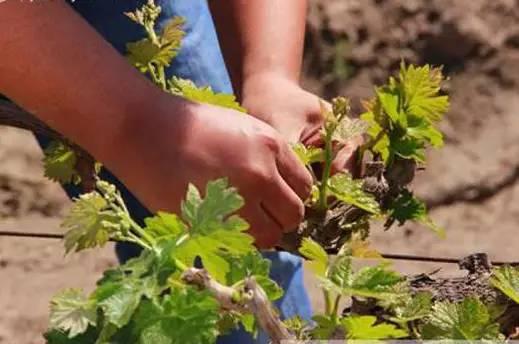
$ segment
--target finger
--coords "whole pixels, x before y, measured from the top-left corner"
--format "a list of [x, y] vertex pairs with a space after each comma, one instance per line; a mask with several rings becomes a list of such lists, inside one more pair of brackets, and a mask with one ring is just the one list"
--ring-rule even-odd
[[282, 178], [299, 197], [300, 199], [305, 200], [310, 196], [311, 188], [313, 180], [310, 173], [301, 162], [289, 146], [285, 144], [282, 144], [276, 161], [278, 170]]
[[261, 204], [254, 203], [256, 204], [250, 204], [243, 208], [241, 212], [242, 216], [249, 222], [250, 227], [249, 232], [255, 239], [255, 243], [258, 248], [265, 249], [271, 248], [279, 244], [283, 231], [279, 224], [266, 212]]
[[266, 187], [262, 196], [263, 198], [262, 205], [267, 214], [270, 215], [279, 226], [286, 232], [292, 231], [298, 227], [304, 216], [304, 205], [302, 201], [299, 197], [285, 181], [279, 175], [276, 180]]

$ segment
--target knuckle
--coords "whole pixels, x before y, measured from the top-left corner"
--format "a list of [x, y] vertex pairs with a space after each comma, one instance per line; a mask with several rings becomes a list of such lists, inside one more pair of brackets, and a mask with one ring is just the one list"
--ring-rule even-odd
[[275, 133], [268, 132], [264, 132], [264, 133], [259, 134], [258, 140], [263, 146], [267, 147], [268, 150], [276, 154], [276, 155], [280, 153], [281, 151], [282, 145], [281, 141], [277, 136]]

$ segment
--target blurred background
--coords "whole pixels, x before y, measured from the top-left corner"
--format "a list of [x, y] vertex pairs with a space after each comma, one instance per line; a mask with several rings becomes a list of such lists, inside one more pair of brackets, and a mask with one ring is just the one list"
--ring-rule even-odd
[[[413, 186], [417, 194], [426, 200], [431, 210], [431, 217], [447, 230], [447, 240], [440, 239], [426, 229], [411, 225], [393, 228], [387, 233], [374, 226], [372, 244], [382, 252], [457, 257], [476, 252], [487, 252], [492, 260], [519, 260], [519, 83], [519, 0], [310, 0], [303, 80], [305, 87], [328, 99], [341, 94], [352, 99], [356, 113], [360, 113], [359, 101], [372, 95], [373, 85], [385, 82], [390, 74], [396, 71], [402, 59], [413, 63], [442, 65], [449, 78], [445, 88], [451, 97], [452, 107], [441, 127], [446, 137], [446, 146], [440, 151], [429, 151], [427, 169], [419, 174]], [[116, 261], [111, 247], [65, 257], [60, 241], [0, 238], [0, 344], [21, 344], [44, 343], [40, 336], [46, 326], [49, 300], [54, 293], [65, 287], [92, 288], [100, 273]], [[71, 204], [59, 187], [43, 178], [40, 152], [32, 136], [16, 129], [0, 127], [0, 230], [44, 232], [59, 232], [60, 219]], [[456, 266], [394, 262], [395, 267], [404, 273], [425, 272], [441, 267], [444, 274], [456, 274]], [[311, 291], [315, 290], [316, 282], [308, 277], [307, 283]], [[313, 294], [316, 307], [320, 306], [320, 294]]]

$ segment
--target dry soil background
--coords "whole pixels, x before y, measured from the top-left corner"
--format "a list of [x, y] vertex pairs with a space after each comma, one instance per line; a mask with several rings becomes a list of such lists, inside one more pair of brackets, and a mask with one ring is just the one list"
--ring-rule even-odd
[[[519, 100], [519, 0], [322, 0], [311, 2], [305, 66], [305, 86], [327, 97], [343, 94], [351, 97], [355, 102], [370, 95], [373, 83], [383, 82], [403, 58], [411, 62], [443, 64], [450, 77], [447, 88], [452, 98], [452, 108], [443, 126], [448, 145], [440, 152], [430, 152], [429, 166], [416, 181], [416, 190], [431, 205], [433, 218], [447, 229], [448, 240], [440, 240], [425, 230], [410, 225], [384, 233], [375, 229], [373, 241], [376, 247], [386, 252], [459, 257], [474, 252], [488, 252], [494, 260], [519, 260], [519, 228]], [[103, 270], [115, 262], [111, 247], [65, 258], [61, 243], [50, 240], [0, 239], [0, 344], [28, 344], [43, 343], [40, 334], [46, 326], [49, 298], [59, 289], [72, 286], [90, 288]], [[42, 179], [40, 153], [31, 135], [14, 129], [0, 127], [0, 230], [59, 232], [59, 219], [70, 205], [59, 187]], [[398, 263], [394, 266], [406, 272], [435, 269], [438, 265]], [[444, 273], [455, 273], [455, 267], [444, 267]], [[319, 294], [313, 292], [315, 304], [319, 306]], [[315, 290], [315, 281], [308, 279], [309, 288]]]

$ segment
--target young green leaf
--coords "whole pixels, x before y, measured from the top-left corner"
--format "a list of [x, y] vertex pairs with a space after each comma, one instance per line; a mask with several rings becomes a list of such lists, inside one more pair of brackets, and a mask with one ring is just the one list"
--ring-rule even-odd
[[369, 126], [369, 123], [361, 119], [351, 119], [347, 117], [344, 117], [339, 124], [332, 135], [332, 139], [337, 142], [344, 144], [346, 144], [352, 140], [357, 138], [362, 135], [366, 133]]
[[422, 330], [422, 335], [424, 339], [430, 339], [473, 340], [480, 340], [484, 339], [493, 340], [499, 340], [504, 338], [499, 331], [499, 324], [492, 319], [488, 308], [479, 300], [473, 297], [469, 297], [458, 303], [445, 302], [437, 303], [433, 306], [433, 312], [427, 317], [426, 322]]
[[90, 325], [95, 326], [97, 317], [95, 306], [95, 302], [93, 302], [83, 295], [81, 290], [77, 289], [67, 289], [54, 296], [51, 301], [50, 324], [49, 328], [68, 332], [68, 337], [72, 338], [87, 331], [87, 330]]
[[171, 45], [162, 46], [152, 41], [148, 38], [144, 38], [136, 42], [127, 43], [126, 47], [127, 51], [127, 57], [131, 64], [135, 66], [140, 71], [144, 73], [149, 72], [152, 64], [158, 66], [165, 67], [169, 66], [173, 58], [177, 55], [179, 47]]
[[389, 222], [394, 221], [398, 221], [399, 225], [403, 225], [406, 221], [410, 220], [418, 222], [422, 224], [433, 231], [441, 237], [445, 237], [445, 232], [443, 228], [437, 226], [428, 216], [426, 206], [424, 202], [414, 197], [412, 193], [406, 190], [404, 190], [397, 198], [392, 201], [388, 208]]
[[323, 288], [334, 291], [341, 295], [362, 297], [367, 298], [373, 298], [381, 300], [394, 300], [402, 296], [403, 291], [400, 287], [404, 280], [402, 276], [395, 272], [387, 269], [386, 265], [382, 264], [371, 267], [364, 267], [357, 272], [353, 272], [352, 265], [352, 258], [348, 255], [339, 255], [329, 268], [327, 278], [323, 279]]
[[503, 266], [494, 270], [490, 281], [493, 286], [498, 289], [516, 303], [519, 304], [519, 268], [515, 267], [507, 266]]
[[342, 329], [338, 320], [337, 317], [333, 317], [324, 315], [316, 315], [312, 317], [312, 319], [316, 325], [311, 332], [312, 338], [324, 340], [331, 338], [335, 334]]
[[398, 303], [393, 309], [395, 316], [388, 318], [393, 322], [403, 324], [412, 321], [424, 318], [430, 314], [432, 310], [432, 294], [428, 292], [420, 292], [415, 295], [402, 298], [402, 302], [398, 302]]
[[408, 334], [405, 330], [397, 328], [392, 324], [384, 323], [375, 324], [378, 319], [374, 316], [350, 316], [342, 319], [341, 322], [345, 329], [346, 333], [348, 339], [359, 340], [377, 340], [384, 339], [403, 338], [408, 336]]
[[78, 199], [76, 199], [72, 208], [69, 213], [62, 222], [62, 227], [66, 229], [65, 240], [65, 248], [67, 253], [74, 249], [76, 251], [97, 246], [103, 246], [110, 238], [112, 234], [117, 233], [121, 226], [119, 217], [111, 210], [107, 209], [108, 203], [98, 192], [92, 192], [90, 193], [81, 195]]
[[431, 122], [436, 122], [440, 120], [448, 109], [449, 105], [448, 97], [439, 95], [441, 85], [443, 78], [441, 68], [435, 68], [428, 65], [422, 66], [406, 65], [403, 62], [400, 69], [399, 80], [400, 84], [405, 96], [404, 103], [407, 112], [416, 116], [425, 118]]
[[204, 199], [197, 190], [193, 185], [189, 186], [186, 198], [182, 205], [182, 218], [189, 228], [189, 237], [177, 248], [175, 256], [188, 265], [192, 265], [197, 256], [201, 257], [203, 265], [213, 277], [221, 282], [225, 282], [226, 275], [231, 266], [226, 258], [230, 255], [242, 255], [254, 250], [253, 238], [245, 232], [248, 228], [248, 224], [237, 215], [231, 215], [243, 206], [243, 198], [239, 196], [235, 188], [229, 187], [226, 179], [221, 179], [207, 183]]
[[210, 104], [236, 110], [242, 112], [247, 112], [236, 100], [235, 96], [231, 94], [219, 93], [214, 92], [210, 86], [200, 87], [196, 86], [192, 81], [175, 77], [174, 77], [168, 81], [169, 89], [171, 93], [185, 98], [192, 101], [202, 103]]
[[380, 209], [378, 203], [372, 195], [366, 193], [363, 189], [363, 180], [354, 180], [349, 173], [339, 173], [332, 176], [329, 180], [329, 190], [332, 195], [341, 201], [355, 206], [368, 212], [374, 214], [380, 214]]
[[163, 212], [158, 212], [157, 215], [145, 219], [145, 225], [146, 223], [145, 231], [157, 239], [165, 239], [170, 240], [176, 238], [182, 234], [186, 233], [187, 229], [186, 225], [177, 215], [169, 213]]
[[271, 262], [265, 258], [257, 251], [250, 251], [244, 255], [227, 257], [227, 261], [229, 262], [229, 270], [226, 275], [226, 281], [227, 285], [233, 285], [243, 280], [248, 277], [254, 277], [258, 283], [263, 289], [271, 301], [278, 299], [283, 295], [283, 290], [278, 286], [276, 282], [270, 279], [269, 274]]
[[307, 166], [315, 163], [324, 161], [324, 153], [322, 148], [314, 147], [308, 147], [301, 143], [293, 144], [293, 149], [295, 153], [303, 164]]
[[62, 184], [70, 184], [68, 183], [78, 184], [81, 180], [76, 170], [77, 156], [73, 149], [59, 141], [53, 141], [45, 148], [43, 161], [44, 167], [44, 173], [47, 178]]
[[328, 264], [328, 256], [325, 250], [316, 242], [310, 238], [307, 237], [302, 240], [301, 246], [299, 249], [300, 254], [307, 258], [309, 266], [318, 277], [325, 277]]

